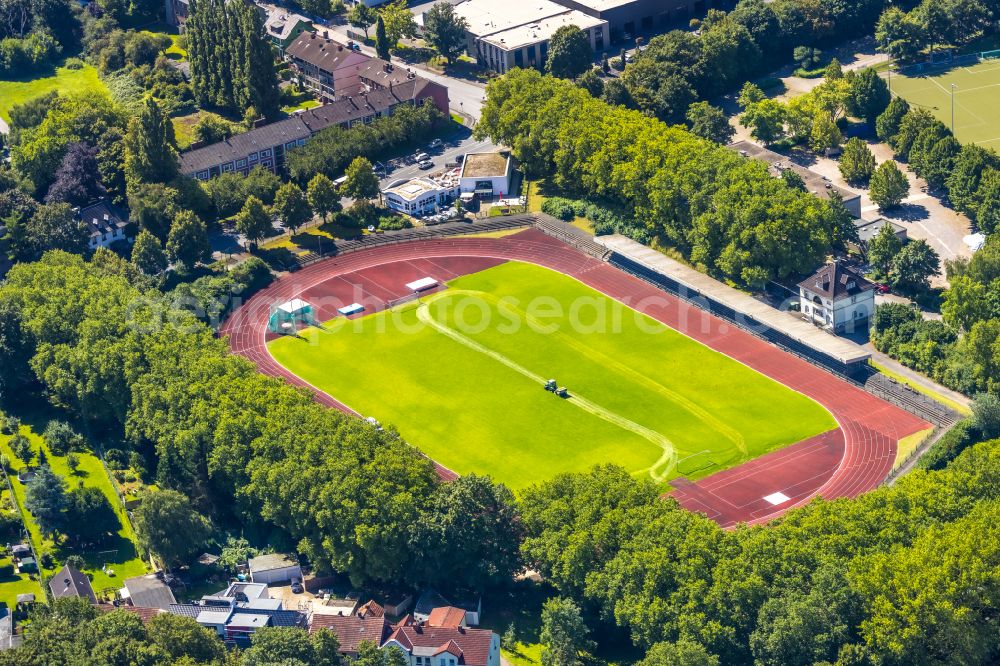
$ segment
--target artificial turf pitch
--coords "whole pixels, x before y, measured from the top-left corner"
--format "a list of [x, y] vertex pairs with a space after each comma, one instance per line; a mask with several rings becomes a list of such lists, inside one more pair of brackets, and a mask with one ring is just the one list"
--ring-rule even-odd
[[1000, 59], [990, 59], [966, 66], [956, 66], [943, 70], [930, 70], [926, 73], [892, 74], [891, 85], [893, 94], [903, 97], [910, 105], [929, 110], [935, 117], [950, 128], [952, 120], [952, 84], [954, 84], [954, 130], [956, 138], [963, 143], [974, 143], [993, 148], [1000, 146], [1000, 125], [997, 121], [997, 109], [1000, 104]]
[[[272, 356], [286, 368], [359, 412], [397, 427], [404, 438], [454, 472], [488, 474], [516, 489], [563, 472], [583, 471], [599, 463], [614, 463], [662, 483], [680, 474], [693, 480], [836, 427], [833, 417], [817, 403], [568, 277], [534, 265], [511, 262], [451, 281], [448, 289], [403, 306], [349, 321], [341, 318], [268, 343]], [[542, 388], [549, 377], [568, 389], [570, 398], [560, 398]]]

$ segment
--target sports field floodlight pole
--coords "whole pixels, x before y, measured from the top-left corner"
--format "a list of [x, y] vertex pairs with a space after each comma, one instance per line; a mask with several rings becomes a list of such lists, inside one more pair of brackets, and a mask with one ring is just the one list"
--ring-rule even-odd
[[954, 96], [956, 88], [956, 84], [952, 83], [951, 86], [951, 129], [953, 135], [954, 133]]

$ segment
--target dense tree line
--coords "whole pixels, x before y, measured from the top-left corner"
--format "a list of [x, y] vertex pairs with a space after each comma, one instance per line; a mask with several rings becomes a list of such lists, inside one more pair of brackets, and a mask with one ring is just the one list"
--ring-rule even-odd
[[349, 164], [357, 157], [376, 159], [409, 142], [420, 143], [425, 141], [439, 124], [447, 120], [431, 102], [419, 106], [401, 105], [393, 110], [392, 115], [380, 117], [369, 124], [359, 124], [347, 129], [337, 126], [326, 128], [315, 135], [305, 145], [289, 151], [287, 159], [287, 169], [293, 179], [304, 184], [315, 174], [321, 173], [332, 179], [338, 178]]
[[587, 92], [569, 82], [542, 76], [536, 71], [518, 70], [490, 83], [487, 102], [476, 130], [478, 136], [488, 136], [498, 143], [511, 146], [529, 177], [546, 176], [558, 190], [583, 197], [603, 199], [660, 241], [677, 248], [705, 270], [749, 285], [760, 285], [776, 275], [782, 277], [811, 271], [831, 250], [849, 238], [853, 225], [841, 202], [827, 202], [769, 175], [767, 166], [636, 112], [595, 100]]
[[790, 59], [796, 46], [827, 47], [851, 35], [869, 33], [887, 3], [883, 0], [816, 2], [812, 0], [741, 0], [730, 13], [712, 9], [700, 24], [700, 34], [678, 30], [652, 38], [645, 49], [626, 67], [620, 82], [609, 82], [604, 91], [606, 101], [625, 104], [656, 115], [667, 122], [682, 122], [690, 104], [700, 99], [709, 99], [737, 88], [749, 79], [763, 75], [771, 68]]
[[75, 53], [79, 39], [79, 25], [71, 3], [66, 0], [1, 0], [0, 5], [0, 76], [9, 78], [20, 77], [52, 65], [61, 53]]
[[[510, 490], [473, 475], [449, 485], [438, 484], [431, 463], [392, 431], [317, 405], [309, 394], [257, 373], [249, 361], [229, 355], [225, 345], [180, 302], [178, 308], [162, 293], [144, 288], [131, 264], [100, 250], [92, 262], [61, 252], [50, 253], [37, 263], [16, 265], [0, 289], [0, 309], [7, 313], [0, 351], [0, 373], [20, 394], [33, 391], [109, 438], [121, 438], [152, 462], [158, 487], [182, 492], [198, 511], [219, 521], [240, 521], [272, 535], [269, 542], [299, 548], [317, 566], [347, 573], [356, 584], [374, 581], [477, 587], [507, 580], [519, 564], [519, 524]], [[146, 530], [148, 547], [157, 542], [154, 530]], [[441, 558], [441, 544], [448, 544], [449, 557]]]
[[995, 31], [1000, 17], [1000, 5], [994, 0], [923, 0], [915, 7], [906, 12], [907, 2], [902, 6], [891, 6], [882, 13], [876, 25], [875, 36], [880, 50], [899, 60], [906, 61], [915, 59], [934, 50], [935, 46], [951, 47], [964, 45], [981, 36], [984, 32]]
[[947, 273], [951, 286], [944, 294], [941, 309], [944, 319], [925, 321], [917, 310], [898, 304], [889, 304], [878, 307], [872, 320], [872, 341], [878, 349], [949, 387], [970, 395], [982, 391], [997, 393], [1000, 389], [1000, 312], [997, 307], [1000, 284], [1000, 237], [993, 233], [985, 245], [968, 260], [963, 259], [947, 263]]
[[[626, 628], [638, 644], [649, 649], [648, 664], [896, 664], [986, 664], [1000, 657], [992, 610], [999, 600], [995, 577], [1000, 558], [995, 521], [1000, 506], [1000, 443], [994, 440], [970, 448], [941, 473], [914, 472], [895, 485], [855, 499], [813, 503], [768, 526], [724, 531], [708, 519], [660, 499], [654, 485], [637, 481], [617, 467], [600, 467], [587, 474], [564, 475], [523, 492], [521, 508], [526, 534], [522, 548], [528, 565], [535, 567], [564, 595], [573, 598], [598, 618]], [[969, 576], [959, 586], [947, 583], [958, 570]], [[695, 661], [674, 661], [677, 652], [700, 657]]]
[[257, 117], [275, 118], [279, 111], [279, 92], [273, 52], [264, 32], [260, 14], [255, 5], [239, 2], [232, 3], [221, 0], [200, 0], [191, 4], [191, 11], [186, 26], [191, 76], [195, 98], [200, 106], [218, 108], [253, 119]]

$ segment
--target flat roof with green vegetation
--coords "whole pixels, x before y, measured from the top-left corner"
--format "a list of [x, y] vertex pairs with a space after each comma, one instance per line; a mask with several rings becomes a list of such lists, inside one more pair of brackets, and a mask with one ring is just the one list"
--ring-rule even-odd
[[107, 92], [106, 87], [99, 77], [96, 69], [89, 65], [84, 64], [74, 69], [63, 66], [57, 67], [51, 75], [19, 80], [0, 80], [0, 116], [9, 121], [9, 108], [54, 90], [63, 95], [72, 95], [92, 90]]
[[891, 88], [894, 94], [902, 97], [913, 106], [926, 109], [947, 126], [951, 128], [951, 85], [955, 84], [954, 103], [955, 136], [961, 143], [976, 143], [987, 147], [1000, 148], [1000, 125], [997, 121], [996, 111], [1000, 103], [1000, 59], [992, 59], [965, 66], [957, 66], [946, 69], [929, 70], [926, 74], [911, 71], [907, 75], [892, 73]]
[[[833, 417], [817, 403], [566, 276], [533, 265], [512, 262], [451, 281], [449, 289], [397, 308], [350, 321], [339, 319], [269, 343], [272, 356], [291, 371], [365, 415], [396, 426], [404, 438], [456, 473], [485, 473], [517, 489], [564, 472], [581, 472], [599, 463], [615, 463], [662, 483], [678, 475], [696, 479], [836, 427]], [[542, 389], [548, 378], [569, 389], [564, 399]]]

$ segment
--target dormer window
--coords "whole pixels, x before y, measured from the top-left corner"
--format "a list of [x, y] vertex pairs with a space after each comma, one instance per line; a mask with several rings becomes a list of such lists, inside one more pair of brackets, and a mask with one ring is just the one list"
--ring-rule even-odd
[[854, 281], [850, 281], [849, 283], [848, 281], [847, 288], [848, 290], [852, 290], [855, 288], [856, 284]]

